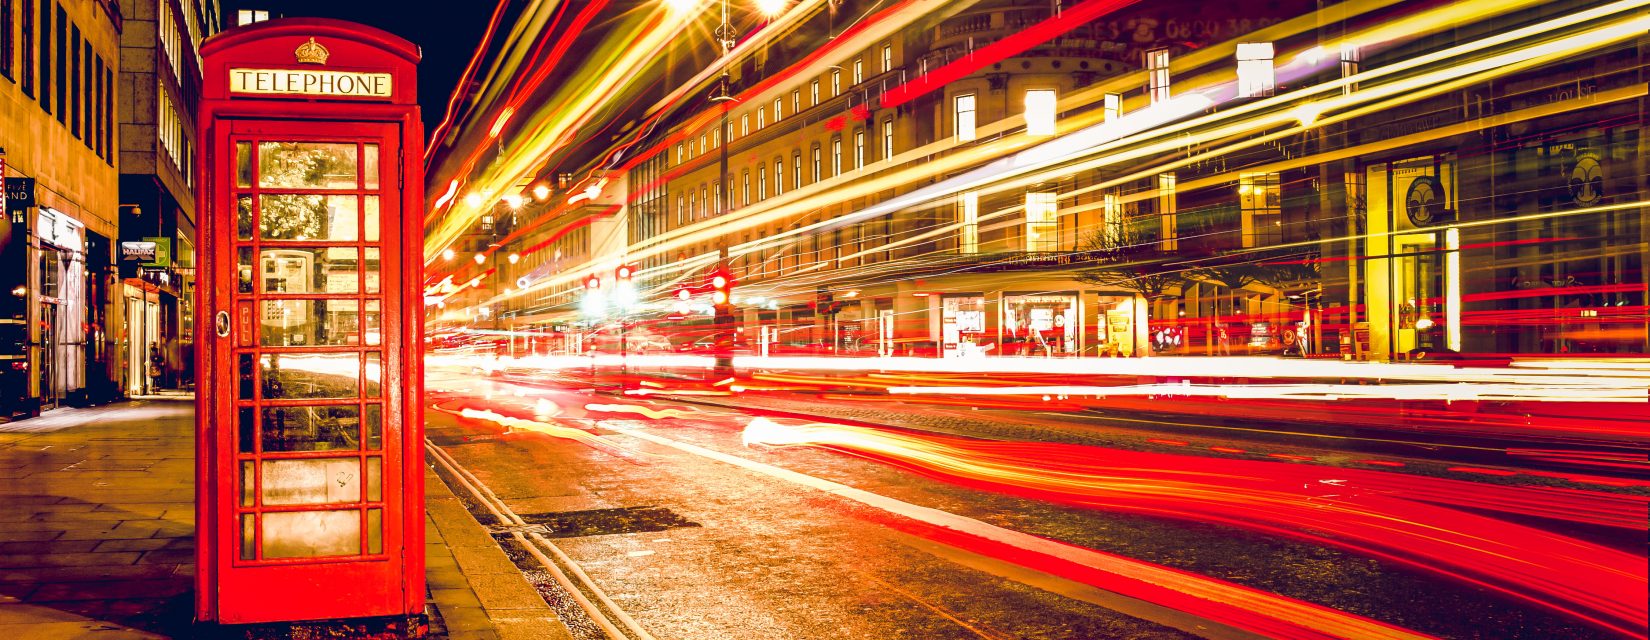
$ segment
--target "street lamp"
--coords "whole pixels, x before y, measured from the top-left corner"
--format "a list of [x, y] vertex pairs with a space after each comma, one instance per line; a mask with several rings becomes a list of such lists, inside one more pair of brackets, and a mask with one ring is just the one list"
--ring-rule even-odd
[[455, 251], [451, 248], [443, 249], [442, 256], [444, 260], [449, 261], [453, 260], [456, 256]]

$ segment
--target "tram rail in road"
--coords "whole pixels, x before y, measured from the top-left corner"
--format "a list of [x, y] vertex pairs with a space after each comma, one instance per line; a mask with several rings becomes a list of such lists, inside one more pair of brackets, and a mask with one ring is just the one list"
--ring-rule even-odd
[[502, 530], [510, 535], [562, 588], [609, 640], [656, 640], [640, 624], [613, 601], [580, 566], [540, 532], [543, 526], [530, 524], [517, 514], [484, 484], [436, 444], [426, 438], [425, 449], [449, 477], [456, 481], [471, 498], [495, 517]]

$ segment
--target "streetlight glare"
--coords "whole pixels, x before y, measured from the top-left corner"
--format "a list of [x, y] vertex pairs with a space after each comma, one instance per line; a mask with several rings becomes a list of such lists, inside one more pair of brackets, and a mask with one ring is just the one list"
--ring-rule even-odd
[[463, 198], [466, 205], [472, 208], [476, 208], [481, 206], [483, 202], [483, 197], [478, 193], [469, 193]]
[[484, 253], [477, 253], [474, 258], [477, 264], [483, 264], [486, 258]]
[[700, 5], [702, 0], [666, 0], [666, 4], [671, 10], [680, 14], [687, 14], [693, 11]]
[[520, 259], [520, 255], [515, 253], [510, 253], [507, 258], [508, 262], [513, 265], [518, 263]]
[[550, 188], [546, 185], [541, 183], [534, 186], [532, 190], [534, 198], [537, 200], [546, 200], [550, 194]]
[[449, 261], [453, 260], [457, 256], [454, 250], [450, 248], [443, 250], [442, 255], [443, 259]]
[[523, 197], [518, 194], [510, 194], [503, 197], [504, 202], [513, 209], [519, 209], [523, 204]]
[[784, 11], [788, 3], [787, 0], [756, 0], [756, 6], [759, 11], [769, 18], [775, 17]]

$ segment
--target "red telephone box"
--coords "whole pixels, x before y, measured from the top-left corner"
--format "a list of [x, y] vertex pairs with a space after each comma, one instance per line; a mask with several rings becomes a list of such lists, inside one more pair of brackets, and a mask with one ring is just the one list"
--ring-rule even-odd
[[197, 186], [200, 261], [197, 318], [206, 325], [198, 348], [197, 453], [197, 619], [226, 624], [418, 615], [425, 600], [421, 395], [422, 135], [416, 98], [417, 46], [381, 30], [337, 20], [299, 18], [268, 21], [225, 31], [202, 46], [204, 83], [198, 135], [201, 147]]

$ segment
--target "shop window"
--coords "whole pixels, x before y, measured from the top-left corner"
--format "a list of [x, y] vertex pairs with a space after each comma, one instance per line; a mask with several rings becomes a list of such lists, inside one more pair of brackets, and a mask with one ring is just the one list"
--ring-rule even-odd
[[1055, 91], [1050, 89], [1034, 89], [1026, 91], [1024, 98], [1026, 129], [1026, 134], [1043, 136], [1056, 134], [1056, 105], [1057, 101]]
[[1059, 250], [1059, 240], [1057, 194], [1050, 192], [1032, 192], [1026, 194], [1025, 213], [1025, 250], [1029, 252], [1050, 252]]
[[1262, 97], [1272, 95], [1274, 86], [1274, 48], [1272, 42], [1262, 43], [1237, 43], [1236, 48], [1238, 91], [1238, 97]]
[[974, 254], [979, 252], [979, 231], [978, 227], [979, 213], [979, 192], [971, 191], [960, 195], [958, 205], [958, 221], [959, 225], [958, 240], [958, 248], [960, 254]]
[[1165, 49], [1155, 49], [1144, 52], [1144, 65], [1148, 73], [1147, 92], [1150, 104], [1156, 104], [1167, 101], [1171, 97], [1169, 59], [1169, 51]]
[[1281, 243], [1282, 229], [1281, 202], [1279, 176], [1275, 173], [1241, 173], [1238, 190], [1240, 198], [1242, 246], [1246, 248], [1269, 246]]
[[976, 131], [976, 94], [963, 94], [954, 97], [955, 127], [955, 134], [959, 142], [966, 142], [975, 140], [977, 136]]

